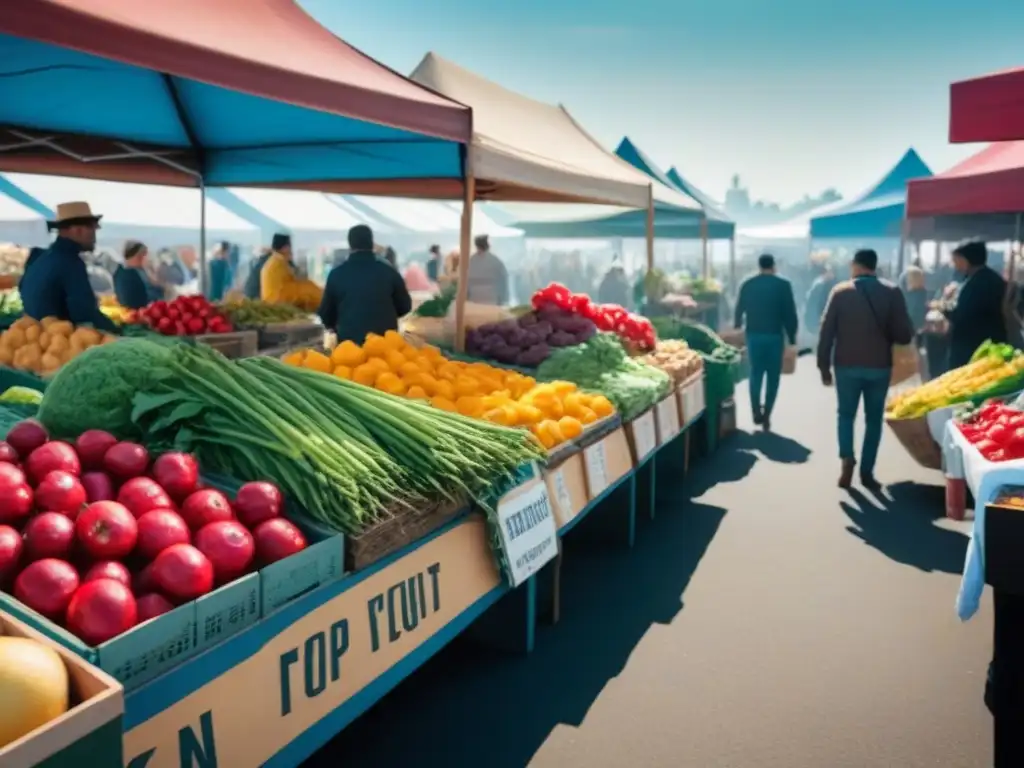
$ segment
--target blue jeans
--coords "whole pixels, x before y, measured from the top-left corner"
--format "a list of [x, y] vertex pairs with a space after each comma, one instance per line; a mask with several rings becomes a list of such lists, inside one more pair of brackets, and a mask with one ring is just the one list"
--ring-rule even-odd
[[885, 405], [892, 369], [882, 369], [847, 367], [840, 367], [835, 369], [835, 383], [838, 405], [838, 433], [839, 455], [841, 459], [855, 459], [854, 438], [854, 426], [861, 397], [864, 402], [865, 428], [860, 465], [861, 475], [872, 475], [876, 461], [882, 434]]
[[[749, 385], [751, 406], [755, 415], [770, 416], [778, 393], [781, 374], [784, 348], [784, 339], [783, 335], [767, 334], [755, 334], [747, 333], [746, 337], [747, 349], [750, 371]], [[763, 405], [761, 397], [763, 388], [765, 390]]]

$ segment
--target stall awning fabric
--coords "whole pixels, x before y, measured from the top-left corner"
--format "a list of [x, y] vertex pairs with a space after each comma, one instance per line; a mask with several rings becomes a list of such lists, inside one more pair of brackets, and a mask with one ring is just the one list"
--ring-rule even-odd
[[[150, 249], [200, 244], [200, 196], [198, 190], [152, 185], [129, 184], [79, 178], [9, 173], [3, 176], [7, 181], [51, 210], [62, 202], [79, 200], [88, 201], [94, 213], [103, 216], [98, 238], [101, 243], [110, 244], [130, 239], [142, 240]], [[205, 209], [207, 240], [223, 240], [255, 246], [260, 244], [259, 229], [207, 197]]]
[[[370, 221], [380, 221], [388, 225], [410, 232], [443, 236], [456, 235], [460, 232], [462, 209], [460, 203], [374, 196], [332, 196], [335, 200], [347, 204]], [[480, 235], [485, 234], [493, 239], [521, 237], [523, 233], [519, 230], [504, 226], [491, 219], [478, 205], [473, 214], [473, 233]]]
[[932, 172], [915, 150], [909, 149], [878, 183], [848, 203], [826, 214], [812, 218], [810, 232], [812, 239], [855, 239], [896, 238], [900, 237], [905, 208], [907, 182], [914, 178], [930, 177]]
[[194, 172], [201, 170], [208, 185], [291, 184], [316, 188], [325, 181], [460, 179], [460, 146], [471, 134], [471, 110], [402, 77], [337, 38], [290, 0], [175, 0], [171, 2], [125, 2], [121, 0], [19, 0], [5, 4], [0, 17], [0, 144], [1, 169], [188, 186], [197, 184]]
[[[486, 200], [601, 203], [647, 209], [651, 179], [610, 152], [589, 135], [564, 107], [539, 102], [509, 90], [432, 53], [428, 53], [410, 76], [413, 80], [473, 109], [472, 168], [477, 181], [477, 198]], [[654, 196], [657, 202], [684, 210], [697, 211], [697, 202], [655, 181]]]
[[44, 246], [50, 241], [46, 223], [53, 216], [53, 212], [0, 175], [0, 244], [12, 243], [23, 247]]
[[912, 236], [919, 239], [938, 238], [948, 240], [975, 237], [997, 240], [1013, 238], [1017, 235], [1017, 216], [1024, 212], [1024, 141], [993, 143], [948, 170], [931, 178], [912, 181], [908, 184], [907, 216], [910, 221]]
[[950, 87], [950, 120], [949, 139], [951, 143], [995, 142], [1024, 140], [1024, 67], [952, 83]]
[[722, 209], [719, 203], [684, 178], [674, 166], [667, 171], [666, 176], [674, 186], [699, 201], [710, 219], [723, 222], [730, 222], [734, 221]]

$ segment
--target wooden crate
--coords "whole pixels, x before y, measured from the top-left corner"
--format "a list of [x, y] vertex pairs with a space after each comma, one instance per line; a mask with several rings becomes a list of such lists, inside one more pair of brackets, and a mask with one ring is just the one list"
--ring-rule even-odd
[[269, 348], [308, 346], [319, 348], [323, 347], [325, 330], [324, 326], [318, 322], [308, 321], [275, 323], [257, 327], [253, 329], [258, 333], [258, 348], [261, 350]]
[[196, 342], [205, 344], [215, 349], [225, 356], [231, 359], [236, 359], [255, 356], [258, 350], [258, 335], [256, 331], [247, 330], [228, 333], [198, 335], [193, 337]]

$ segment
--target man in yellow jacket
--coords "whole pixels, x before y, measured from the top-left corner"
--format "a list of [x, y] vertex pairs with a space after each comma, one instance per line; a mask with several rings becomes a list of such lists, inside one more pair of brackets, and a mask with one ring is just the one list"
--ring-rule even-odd
[[260, 298], [266, 302], [292, 304], [301, 308], [313, 311], [319, 307], [322, 295], [322, 289], [310, 280], [296, 277], [292, 261], [291, 239], [288, 234], [274, 234], [272, 241], [272, 253], [263, 266], [260, 275]]

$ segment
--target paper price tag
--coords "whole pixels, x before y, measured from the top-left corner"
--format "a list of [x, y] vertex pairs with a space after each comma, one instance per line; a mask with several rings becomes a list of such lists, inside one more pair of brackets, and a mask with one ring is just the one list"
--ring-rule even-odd
[[675, 436], [679, 430], [679, 423], [677, 401], [675, 397], [668, 397], [659, 402], [656, 409], [659, 433], [663, 443]]
[[558, 552], [557, 529], [546, 484], [538, 481], [530, 488], [507, 497], [500, 502], [497, 510], [499, 530], [513, 586], [518, 586], [556, 556]]
[[607, 460], [604, 442], [600, 441], [584, 450], [584, 455], [589, 491], [592, 499], [604, 491], [608, 486]]
[[656, 447], [656, 436], [654, 414], [652, 411], [648, 411], [633, 421], [633, 435], [638, 462], [647, 457]]
[[571, 493], [568, 488], [565, 480], [564, 471], [561, 468], [552, 475], [552, 483], [555, 493], [555, 501], [559, 510], [566, 516], [572, 515], [573, 510]]

